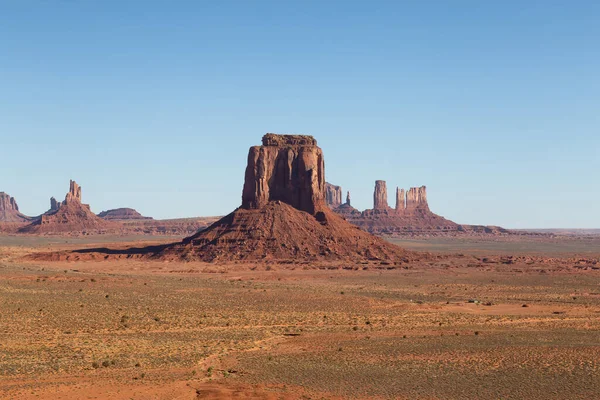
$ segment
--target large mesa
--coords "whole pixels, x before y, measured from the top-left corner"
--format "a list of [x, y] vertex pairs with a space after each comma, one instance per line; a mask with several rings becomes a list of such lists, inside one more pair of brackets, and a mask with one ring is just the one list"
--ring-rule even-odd
[[112, 209], [100, 212], [97, 216], [106, 220], [151, 220], [154, 218], [144, 216], [134, 209], [130, 208], [119, 208], [115, 209]]

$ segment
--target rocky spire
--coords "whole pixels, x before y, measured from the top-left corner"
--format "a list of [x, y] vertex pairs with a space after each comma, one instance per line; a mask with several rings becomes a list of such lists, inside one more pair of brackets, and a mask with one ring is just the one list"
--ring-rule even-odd
[[424, 210], [429, 210], [427, 200], [426, 187], [422, 186], [417, 188], [416, 187], [410, 188], [407, 194], [406, 203], [406, 209], [409, 210], [421, 209]]
[[342, 187], [334, 185], [326, 182], [325, 189], [326, 189], [325, 194], [326, 203], [330, 208], [334, 209], [338, 207], [342, 204]]
[[397, 187], [396, 192], [396, 203], [395, 210], [399, 212], [403, 212], [406, 207], [406, 203], [405, 190]]
[[71, 180], [70, 181], [70, 189], [65, 198], [65, 204], [75, 201], [81, 203], [82, 196], [81, 195], [81, 188], [75, 181]]
[[19, 210], [18, 206], [15, 199], [6, 193], [4, 192], [0, 192], [0, 211], [14, 211], [18, 212]]
[[56, 211], [60, 208], [61, 204], [61, 203], [57, 201], [54, 197], [51, 197], [50, 200], [50, 212], [55, 211]]
[[375, 182], [374, 199], [374, 210], [385, 210], [389, 208], [387, 200], [387, 191], [386, 182], [382, 180], [378, 180]]
[[350, 192], [348, 191], [347, 190], [346, 203], [349, 206], [351, 206], [351, 201]]
[[314, 214], [325, 206], [325, 183], [323, 154], [316, 141], [312, 136], [267, 134], [262, 138], [263, 145], [250, 147], [242, 197], [242, 207], [246, 209], [258, 209], [263, 207], [270, 201], [278, 200], [286, 203], [297, 209]]
[[27, 222], [30, 218], [20, 213], [16, 200], [5, 192], [0, 192], [0, 221], [5, 222]]

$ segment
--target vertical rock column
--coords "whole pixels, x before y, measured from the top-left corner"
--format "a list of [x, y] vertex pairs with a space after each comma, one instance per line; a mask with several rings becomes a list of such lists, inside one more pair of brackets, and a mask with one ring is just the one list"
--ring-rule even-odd
[[82, 196], [81, 192], [81, 188], [75, 181], [71, 180], [70, 181], [70, 188], [65, 198], [65, 204], [72, 202], [76, 202], [81, 203]]
[[387, 191], [386, 182], [382, 180], [378, 180], [375, 182], [374, 199], [374, 210], [385, 210], [389, 208], [387, 200]]
[[405, 211], [406, 205], [406, 199], [405, 190], [397, 187], [396, 192], [396, 204], [395, 208], [397, 212], [401, 213]]

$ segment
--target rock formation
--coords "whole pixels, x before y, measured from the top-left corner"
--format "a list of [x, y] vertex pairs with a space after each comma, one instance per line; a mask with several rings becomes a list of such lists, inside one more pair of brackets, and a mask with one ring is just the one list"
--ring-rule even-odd
[[347, 194], [346, 198], [346, 202], [345, 204], [349, 206], [351, 206], [351, 202], [350, 191], [348, 191]]
[[417, 188], [410, 188], [406, 196], [406, 209], [408, 212], [419, 209], [420, 210], [425, 210], [429, 211], [429, 207], [427, 201], [426, 186], [422, 186]]
[[389, 209], [387, 198], [387, 191], [386, 182], [382, 180], [378, 180], [375, 182], [374, 199], [374, 205], [373, 210], [385, 210]]
[[50, 210], [47, 212], [53, 212], [58, 210], [62, 204], [63, 203], [58, 202], [54, 197], [51, 197], [50, 200]]
[[316, 140], [310, 136], [266, 134], [263, 138], [263, 145], [251, 147], [249, 152], [242, 197], [242, 207], [246, 209], [259, 209], [265, 206], [270, 201], [280, 200], [299, 210], [305, 211], [311, 214], [315, 214], [319, 205], [323, 203], [325, 190], [324, 163], [321, 149], [316, 146]]
[[325, 197], [327, 205], [331, 208], [334, 209], [338, 207], [342, 204], [342, 189], [340, 186], [336, 186], [326, 182], [325, 191]]
[[28, 222], [31, 218], [24, 215], [19, 211], [19, 208], [15, 199], [4, 192], [0, 192], [0, 222], [11, 222], [15, 223], [22, 222]]
[[166, 247], [153, 256], [157, 258], [212, 261], [274, 261], [288, 263], [312, 261], [380, 262], [400, 264], [407, 261], [408, 253], [398, 247], [358, 229], [330, 210], [325, 203], [325, 181], [323, 153], [312, 136], [266, 134], [263, 138], [263, 146], [250, 147], [242, 197], [242, 206], [201, 232], [175, 244]]
[[472, 225], [460, 225], [431, 212], [427, 200], [426, 186], [409, 188], [408, 192], [400, 188], [396, 188], [396, 204], [394, 210], [389, 207], [387, 201], [386, 181], [377, 180], [375, 185], [374, 198], [374, 208], [360, 211], [350, 206], [349, 195], [346, 203], [333, 210], [351, 223], [372, 234], [388, 236], [443, 235], [472, 234], [509, 234], [507, 230], [501, 228]]
[[37, 233], [52, 234], [72, 232], [79, 232], [91, 230], [98, 231], [118, 227], [118, 225], [104, 220], [96, 216], [90, 209], [89, 205], [81, 203], [81, 187], [74, 181], [70, 181], [70, 189], [62, 203], [57, 203], [55, 199], [51, 198], [51, 210], [37, 218], [30, 224], [20, 229], [19, 233]]
[[406, 201], [405, 190], [403, 189], [397, 188], [396, 191], [396, 203], [395, 210], [399, 213], [404, 212], [404, 211], [406, 207]]
[[71, 180], [70, 181], [70, 188], [63, 203], [64, 205], [74, 202], [81, 203], [82, 199], [81, 194], [81, 188], [75, 181]]
[[100, 212], [97, 216], [106, 220], [152, 220], [152, 218], [143, 216], [137, 211], [131, 208], [119, 208]]

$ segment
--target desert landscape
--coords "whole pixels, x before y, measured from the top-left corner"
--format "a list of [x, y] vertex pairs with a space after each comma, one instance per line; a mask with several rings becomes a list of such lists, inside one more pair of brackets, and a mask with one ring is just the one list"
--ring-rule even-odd
[[600, 400], [600, 50], [600, 1], [559, 1], [349, 1], [345, 0], [95, 1], [0, 1], [0, 400]]
[[535, 232], [459, 225], [429, 211], [424, 187], [409, 191], [408, 197], [398, 188], [396, 208], [388, 208], [385, 182], [376, 182], [373, 210], [351, 211], [349, 198], [341, 205], [341, 192], [325, 182], [325, 156], [312, 136], [266, 134], [260, 146], [250, 147], [240, 207], [225, 217], [201, 219], [206, 224], [187, 235], [179, 222], [172, 230], [155, 228], [159, 223], [130, 209], [94, 214], [82, 201], [82, 188], [72, 180], [64, 202], [53, 201], [50, 211], [38, 217], [25, 216], [7, 194], [1, 204], [4, 228], [0, 244], [0, 397], [8, 399], [363, 399], [591, 399], [600, 397], [600, 237], [595, 231]]

